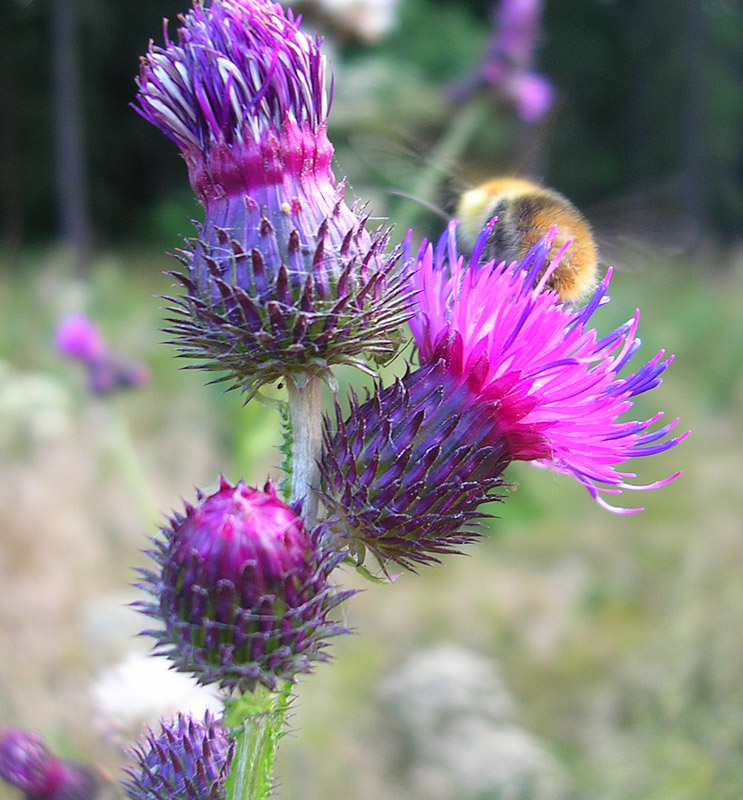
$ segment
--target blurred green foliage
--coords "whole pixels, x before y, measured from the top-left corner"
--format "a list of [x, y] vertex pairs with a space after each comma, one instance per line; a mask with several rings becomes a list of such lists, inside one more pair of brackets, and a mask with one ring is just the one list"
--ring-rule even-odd
[[[599, 200], [646, 193], [649, 202], [682, 210], [709, 232], [734, 240], [743, 226], [743, 85], [739, 79], [743, 65], [743, 8], [735, 2], [692, 0], [647, 3], [640, 0], [578, 0], [568, 3], [547, 0], [538, 66], [558, 87], [558, 106], [538, 132], [529, 132], [527, 153], [517, 147], [525, 132], [506, 114], [497, 113], [476, 132], [459, 167], [466, 176], [505, 168], [533, 172], [587, 208]], [[150, 38], [161, 42], [161, 18], [175, 19], [187, 7], [183, 0], [74, 0], [79, 19], [78, 56], [82, 73], [91, 212], [100, 241], [148, 237], [161, 225], [169, 233], [171, 209], [180, 208], [185, 217], [196, 213], [184, 190], [187, 175], [172, 144], [131, 110], [138, 59]], [[361, 79], [364, 110], [351, 116], [339, 101], [330, 117], [340, 143], [378, 130], [402, 134], [432, 148], [455, 113], [447, 99], [447, 86], [473, 70], [489, 36], [489, 1], [402, 0], [396, 30], [374, 46], [338, 39], [335, 52], [337, 96], [350, 96]], [[52, 160], [54, 122], [51, 116], [48, 0], [8, 0], [0, 5], [0, 136], [4, 152], [0, 180], [0, 235], [7, 240], [50, 238], [55, 232]]]

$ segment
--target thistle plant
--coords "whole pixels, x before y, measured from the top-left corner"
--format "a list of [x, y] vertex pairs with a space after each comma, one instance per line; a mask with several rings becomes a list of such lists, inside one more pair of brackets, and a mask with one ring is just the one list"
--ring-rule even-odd
[[500, 0], [492, 9], [492, 33], [484, 56], [474, 73], [462, 82], [452, 87], [450, 94], [453, 101], [457, 103], [465, 102], [479, 92], [486, 91], [501, 105], [514, 110], [525, 123], [534, 124], [542, 120], [552, 107], [556, 91], [547, 77], [533, 70], [535, 50], [539, 42], [543, 0]]
[[127, 770], [128, 778], [123, 785], [130, 800], [145, 800], [150, 797], [159, 800], [176, 797], [192, 800], [225, 800], [225, 781], [232, 755], [233, 743], [221, 723], [215, 720], [207, 713], [202, 722], [180, 714], [173, 720], [162, 723], [159, 737], [150, 729], [143, 743], [131, 750], [137, 765]]
[[[326, 128], [332, 89], [319, 41], [302, 34], [291, 12], [267, 0], [197, 0], [181, 20], [176, 39], [149, 47], [138, 78], [137, 110], [178, 145], [205, 216], [190, 244], [177, 254], [182, 266], [167, 328], [181, 352], [256, 402], [262, 386], [277, 383], [286, 389], [286, 493], [269, 480], [262, 489], [221, 478], [216, 492], [198, 491], [196, 501], [172, 516], [152, 543], [152, 567], [142, 570], [140, 586], [152, 596], [138, 605], [155, 623], [148, 633], [176, 668], [226, 692], [223, 719], [178, 717], [139, 745], [126, 787], [130, 797], [253, 800], [270, 796], [274, 755], [296, 678], [327, 658], [328, 640], [348, 630], [335, 615], [353, 593], [335, 587], [335, 568], [344, 561], [384, 576], [390, 564], [419, 569], [479, 537], [485, 504], [501, 498], [508, 464], [524, 460], [570, 475], [607, 509], [603, 494], [660, 487], [677, 475], [637, 488], [620, 466], [633, 457], [654, 455], [682, 441], [657, 420], [621, 421], [636, 395], [656, 387], [671, 360], [660, 353], [633, 373], [624, 373], [638, 346], [638, 315], [603, 338], [588, 323], [606, 299], [610, 272], [585, 308], [566, 307], [547, 284], [560, 259], [548, 260], [554, 232], [540, 241], [520, 264], [482, 258], [493, 223], [487, 225], [467, 262], [458, 254], [454, 223], [436, 244], [390, 246], [390, 230], [367, 230], [368, 218], [359, 202], [348, 205], [330, 167], [332, 151]], [[322, 383], [335, 388], [333, 369], [351, 364], [377, 377], [366, 398], [335, 398], [335, 410], [323, 418], [320, 401]], [[407, 323], [415, 346], [401, 376], [385, 384], [374, 368], [396, 354]]]

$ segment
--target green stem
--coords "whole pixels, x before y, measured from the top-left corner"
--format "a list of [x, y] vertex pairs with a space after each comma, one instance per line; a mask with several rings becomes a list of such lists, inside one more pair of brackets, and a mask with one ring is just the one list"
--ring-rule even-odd
[[287, 378], [287, 384], [292, 438], [291, 459], [291, 483], [290, 502], [304, 498], [303, 514], [310, 529], [315, 525], [317, 518], [318, 500], [312, 489], [318, 486], [319, 480], [318, 460], [321, 454], [322, 439], [321, 378], [310, 377], [304, 385], [300, 387]]
[[225, 782], [226, 800], [266, 800], [270, 797], [273, 786], [273, 768], [277, 742], [282, 737], [292, 686], [289, 682], [285, 682], [274, 692], [259, 685], [253, 692], [226, 702], [225, 724], [236, 742], [230, 772]]
[[159, 516], [144, 466], [139, 456], [128, 422], [119, 408], [113, 402], [99, 402], [97, 410], [104, 416], [103, 421], [97, 420], [105, 436], [104, 440], [108, 453], [127, 485], [134, 507], [139, 511], [142, 522], [148, 527], [158, 522]]

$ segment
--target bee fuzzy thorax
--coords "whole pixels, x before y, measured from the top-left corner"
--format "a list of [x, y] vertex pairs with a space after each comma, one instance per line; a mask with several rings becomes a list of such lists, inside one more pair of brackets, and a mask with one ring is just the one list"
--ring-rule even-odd
[[465, 241], [473, 245], [482, 228], [495, 214], [495, 210], [498, 205], [512, 200], [526, 193], [530, 193], [539, 188], [532, 182], [519, 178], [496, 178], [481, 184], [463, 193], [460, 198], [454, 217], [460, 221], [460, 231]]
[[499, 218], [488, 238], [482, 254], [483, 259], [509, 262], [522, 260], [533, 246], [553, 228], [557, 230], [548, 255], [548, 262], [560, 255], [560, 261], [547, 282], [547, 286], [558, 293], [562, 301], [573, 302], [583, 299], [597, 287], [598, 252], [589, 223], [567, 198], [555, 191], [544, 188], [525, 179], [508, 177], [490, 180], [464, 193], [461, 197], [456, 211], [464, 244], [473, 247], [482, 228], [494, 217]]

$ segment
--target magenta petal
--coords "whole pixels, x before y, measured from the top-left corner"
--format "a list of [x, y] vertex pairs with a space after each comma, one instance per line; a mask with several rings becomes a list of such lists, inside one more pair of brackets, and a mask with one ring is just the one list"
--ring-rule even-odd
[[[411, 265], [407, 282], [414, 293], [411, 304], [417, 313], [409, 323], [423, 364], [429, 363], [433, 353], [445, 358], [454, 374], [469, 370], [470, 386], [486, 401], [497, 400], [505, 431], [512, 425], [514, 433], [537, 429], [550, 445], [551, 457], [544, 462], [554, 470], [570, 474], [599, 501], [598, 491], [616, 492], [629, 487], [616, 467], [634, 456], [649, 456], [674, 447], [686, 436], [670, 437], [675, 421], [655, 431], [648, 430], [658, 416], [644, 422], [618, 419], [632, 408], [631, 397], [656, 387], [673, 357], [663, 359], [663, 350], [632, 374], [619, 376], [639, 349], [640, 341], [635, 335], [639, 315], [604, 338], [588, 327], [593, 312], [608, 301], [609, 274], [583, 310], [563, 305], [555, 293], [532, 284], [544, 266], [548, 248], [542, 239], [520, 263], [479, 264], [474, 256], [466, 266], [457, 255], [455, 227], [451, 224], [435, 249], [424, 242], [416, 258], [412, 258], [408, 243], [405, 258]], [[532, 460], [528, 446], [519, 449], [523, 437], [515, 435], [510, 459]], [[650, 484], [656, 488], [667, 481]]]

